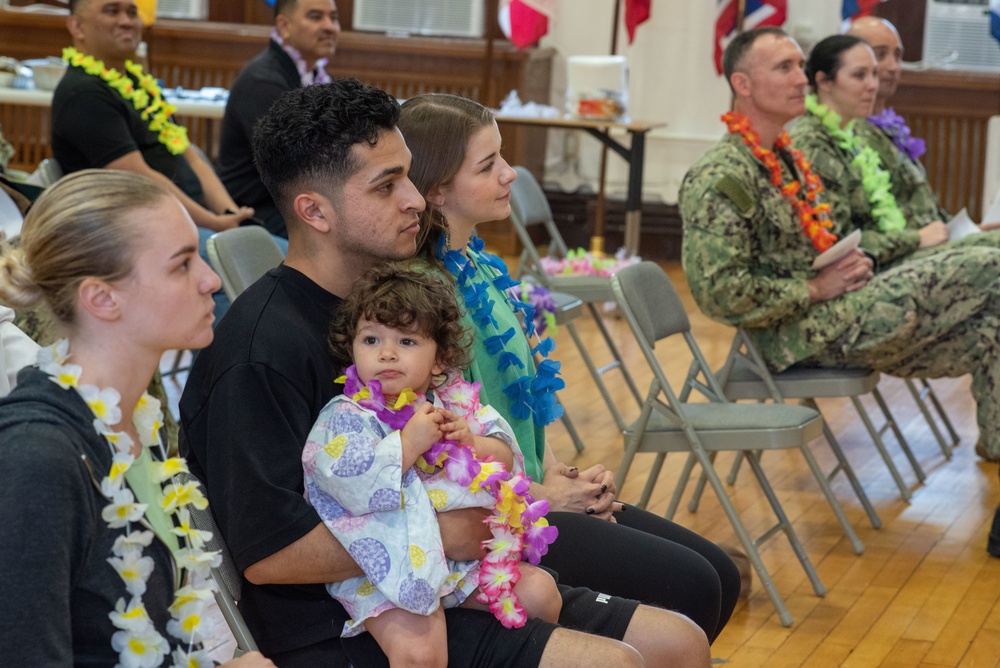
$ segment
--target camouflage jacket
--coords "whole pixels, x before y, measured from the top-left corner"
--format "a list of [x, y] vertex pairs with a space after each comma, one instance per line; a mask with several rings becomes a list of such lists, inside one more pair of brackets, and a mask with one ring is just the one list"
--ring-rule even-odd
[[[845, 332], [875, 301], [870, 290], [865, 289], [811, 305], [806, 281], [817, 274], [810, 266], [818, 253], [804, 233], [792, 205], [771, 182], [766, 166], [756, 160], [738, 135], [727, 135], [692, 166], [682, 184], [679, 198], [684, 227], [683, 261], [688, 283], [699, 306], [709, 317], [747, 330], [770, 365], [778, 371], [817, 354]], [[785, 183], [797, 178], [790, 156], [781, 156]], [[839, 236], [851, 230], [851, 225], [834, 223], [833, 232]]]
[[940, 207], [938, 198], [928, 183], [926, 171], [921, 163], [912, 159], [897, 148], [888, 134], [867, 121], [857, 121], [855, 130], [867, 143], [879, 153], [883, 168], [890, 173], [892, 192], [909, 224], [921, 227], [936, 220], [948, 221], [950, 217], [947, 211]]
[[863, 187], [861, 169], [850, 164], [855, 156], [839, 145], [838, 141], [823, 125], [818, 117], [808, 113], [795, 121], [790, 131], [794, 146], [804, 154], [820, 177], [826, 190], [825, 198], [831, 205], [834, 219], [840, 221], [850, 221], [852, 226], [862, 229], [862, 246], [882, 265], [886, 265], [911, 253], [918, 249], [920, 241], [916, 226], [907, 218], [907, 229], [884, 232], [879, 229], [873, 215], [868, 196]]

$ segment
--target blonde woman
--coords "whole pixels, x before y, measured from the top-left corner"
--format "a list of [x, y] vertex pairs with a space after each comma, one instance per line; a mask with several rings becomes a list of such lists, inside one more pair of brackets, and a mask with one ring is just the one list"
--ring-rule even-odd
[[[196, 489], [173, 484], [170, 473], [185, 469], [182, 459], [164, 463], [158, 433], [162, 418], [156, 401], [143, 394], [164, 350], [203, 347], [212, 340], [213, 294], [220, 280], [197, 255], [198, 231], [179, 202], [147, 177], [120, 171], [88, 170], [67, 177], [45, 192], [25, 219], [19, 249], [0, 248], [0, 301], [19, 308], [44, 300], [67, 338], [39, 353], [37, 366], [21, 372], [19, 385], [0, 405], [0, 505], [5, 511], [0, 533], [0, 666], [207, 665], [201, 643], [214, 629], [201, 618], [212, 592], [188, 586], [188, 573], [205, 570], [216, 558], [200, 548], [206, 537], [189, 529], [189, 503], [203, 508], [203, 497]], [[255, 652], [232, 663], [242, 667], [274, 665]]]

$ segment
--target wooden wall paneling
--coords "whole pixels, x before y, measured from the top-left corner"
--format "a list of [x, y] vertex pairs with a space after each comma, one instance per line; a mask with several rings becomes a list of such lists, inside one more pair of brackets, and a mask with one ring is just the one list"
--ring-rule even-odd
[[889, 21], [896, 27], [904, 46], [904, 59], [908, 61], [920, 61], [923, 57], [923, 36], [926, 12], [926, 2], [922, 0], [884, 0], [873, 8], [873, 14]]
[[1000, 114], [1000, 77], [990, 74], [936, 70], [922, 71], [904, 71], [900, 86], [893, 100], [894, 108], [906, 118], [915, 136], [924, 138], [927, 143], [927, 152], [923, 158], [930, 184], [940, 196], [942, 205], [950, 212], [955, 213], [964, 207], [975, 221], [982, 215], [982, 198], [987, 126], [990, 117]]
[[[486, 47], [483, 39], [411, 37], [391, 37], [381, 34], [344, 31], [340, 37], [337, 53], [328, 68], [333, 76], [353, 76], [403, 99], [423, 92], [445, 92], [471, 98], [494, 108], [512, 90], [517, 89], [522, 100], [548, 103], [553, 49], [517, 50], [508, 40], [494, 39], [489, 100], [482, 89]], [[266, 25], [162, 20], [145, 31], [151, 72], [169, 88], [178, 86], [195, 89], [208, 86], [229, 88], [242, 66], [264, 48], [271, 30], [271, 18]], [[69, 42], [64, 17], [31, 15], [0, 10], [0, 40], [7, 54], [21, 59], [59, 54]], [[48, 111], [36, 106], [10, 110], [3, 108], [7, 136], [19, 149], [14, 166], [31, 169], [42, 159], [50, 156]], [[513, 164], [524, 164], [541, 179], [547, 134], [543, 128], [503, 127], [505, 157]], [[181, 117], [177, 120], [188, 127], [190, 139], [214, 159], [217, 154], [220, 121]], [[494, 241], [498, 252], [514, 252], [517, 237], [509, 226], [502, 223], [484, 226], [483, 235]], [[247, 17], [264, 0], [245, 0], [235, 5]], [[343, 15], [349, 15], [350, 4], [337, 3]]]

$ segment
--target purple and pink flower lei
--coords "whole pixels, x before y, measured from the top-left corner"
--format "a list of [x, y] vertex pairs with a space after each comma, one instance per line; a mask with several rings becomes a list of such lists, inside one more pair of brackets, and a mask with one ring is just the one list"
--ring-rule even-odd
[[[495, 499], [493, 511], [484, 521], [494, 537], [481, 544], [486, 553], [481, 562], [478, 585], [480, 590], [477, 600], [485, 604], [506, 628], [521, 628], [528, 617], [513, 589], [520, 578], [519, 562], [524, 560], [536, 566], [557, 536], [558, 528], [548, 525], [545, 516], [550, 510], [546, 499], [536, 501], [529, 492], [531, 480], [522, 473], [510, 474], [502, 464], [489, 457], [480, 460], [470, 446], [451, 441], [442, 441], [435, 444], [418, 459], [417, 466], [429, 474], [441, 468], [448, 479], [473, 491], [488, 490]], [[413, 415], [415, 408], [427, 398], [407, 389], [392, 401], [382, 394], [380, 381], [373, 380], [366, 384], [358, 377], [356, 367], [351, 365], [337, 381], [345, 384], [344, 392], [360, 405], [374, 412], [379, 419], [394, 429], [401, 430]], [[475, 433], [481, 431], [476, 415], [480, 408], [478, 382], [471, 383], [452, 373], [447, 384], [438, 390], [439, 396], [450, 399], [448, 405], [463, 417]]]

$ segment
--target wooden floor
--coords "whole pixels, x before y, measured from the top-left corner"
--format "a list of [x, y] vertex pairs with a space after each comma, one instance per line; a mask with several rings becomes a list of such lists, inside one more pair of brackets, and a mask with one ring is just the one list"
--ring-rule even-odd
[[[981, 463], [972, 450], [978, 434], [968, 378], [932, 381], [962, 439], [951, 461], [946, 461], [902, 382], [885, 376], [879, 386], [928, 476], [920, 485], [891, 435], [885, 439], [913, 493], [912, 502], [904, 503], [848, 401], [826, 400], [820, 405], [882, 519], [883, 529], [874, 530], [842, 475], [832, 485], [865, 546], [864, 554], [855, 556], [799, 453], [768, 452], [763, 465], [828, 591], [817, 598], [783, 535], [774, 537], [762, 549], [762, 557], [795, 620], [790, 628], [782, 627], [769, 599], [755, 581], [750, 600], [742, 602], [712, 649], [716, 662], [737, 667], [851, 666], [856, 667], [1000, 667], [1000, 559], [988, 557], [985, 547], [989, 524], [1000, 497], [996, 464]], [[557, 423], [548, 432], [558, 458], [582, 468], [600, 463], [614, 470], [620, 463], [623, 441], [565, 331], [559, 332], [555, 358], [561, 360], [568, 389], [560, 395], [586, 445], [584, 453], [577, 455], [564, 429]], [[687, 306], [695, 336], [712, 365], [723, 362], [733, 330], [702, 317], [691, 299], [680, 266], [666, 267]], [[682, 507], [674, 520], [717, 542], [738, 543], [716, 499], [708, 492], [696, 514]], [[751, 474], [739, 476], [730, 496], [751, 531], [770, 525], [771, 513]], [[652, 378], [623, 320], [605, 318], [642, 390]], [[648, 509], [663, 513], [684, 457], [675, 454], [668, 459]], [[672, 380], [684, 375], [687, 364], [682, 343], [669, 341], [657, 347], [658, 358]], [[619, 498], [627, 502], [637, 501], [654, 455], [638, 455]], [[639, 414], [634, 401], [614, 374], [608, 381], [627, 420]], [[600, 350], [595, 327], [586, 317], [577, 321], [593, 352]], [[832, 468], [833, 457], [822, 438], [810, 445], [818, 461]], [[719, 456], [718, 471], [728, 471], [731, 455]]]

